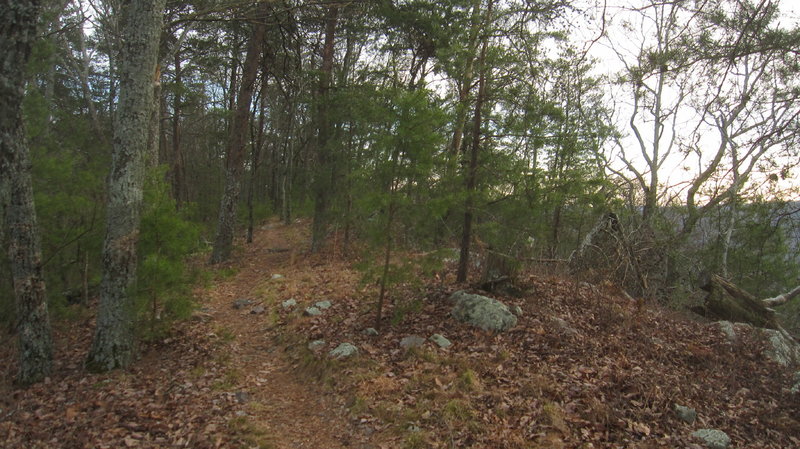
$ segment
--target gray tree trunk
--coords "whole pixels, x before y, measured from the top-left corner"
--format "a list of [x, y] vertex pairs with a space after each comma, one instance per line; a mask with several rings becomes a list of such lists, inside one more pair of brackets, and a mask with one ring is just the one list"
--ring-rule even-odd
[[232, 251], [234, 230], [236, 217], [236, 209], [241, 189], [241, 180], [244, 167], [245, 139], [249, 135], [248, 130], [251, 103], [262, 50], [262, 45], [266, 30], [266, 23], [260, 22], [255, 27], [254, 32], [249, 41], [235, 110], [230, 130], [226, 159], [225, 189], [221, 199], [216, 237], [210, 263], [214, 264], [228, 260]]
[[52, 367], [52, 344], [42, 267], [39, 233], [36, 218], [30, 172], [31, 163], [21, 111], [25, 82], [25, 71], [35, 37], [40, 5], [37, 0], [0, 0], [0, 201], [6, 236], [16, 302], [19, 343], [19, 368], [17, 380], [20, 384], [26, 385], [43, 380], [50, 372]]
[[128, 366], [134, 355], [134, 317], [132, 289], [136, 278], [137, 245], [139, 233], [144, 167], [148, 136], [148, 127], [153, 100], [153, 85], [165, 0], [132, 0], [124, 6], [121, 44], [119, 98], [114, 123], [112, 166], [108, 181], [107, 228], [103, 251], [103, 270], [96, 330], [87, 361], [87, 368], [93, 371], [105, 371]]

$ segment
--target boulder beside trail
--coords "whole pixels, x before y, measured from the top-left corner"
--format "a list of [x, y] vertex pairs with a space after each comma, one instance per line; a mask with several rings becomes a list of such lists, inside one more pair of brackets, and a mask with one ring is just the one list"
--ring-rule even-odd
[[354, 356], [358, 354], [358, 349], [353, 344], [349, 343], [342, 343], [334, 349], [329, 352], [329, 357], [336, 359], [343, 359], [348, 358]]
[[501, 332], [511, 329], [517, 324], [517, 318], [509, 309], [506, 305], [495, 299], [479, 295], [469, 294], [463, 291], [458, 291], [449, 296], [449, 301], [454, 304], [451, 314], [454, 318], [485, 330], [489, 330]]
[[725, 449], [730, 445], [731, 439], [725, 432], [715, 429], [700, 429], [692, 433], [692, 436], [703, 441], [708, 448], [713, 449]]

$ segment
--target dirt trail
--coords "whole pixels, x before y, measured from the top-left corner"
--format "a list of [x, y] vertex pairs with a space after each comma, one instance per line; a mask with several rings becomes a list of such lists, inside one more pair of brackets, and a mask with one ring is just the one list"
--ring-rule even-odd
[[[254, 235], [254, 242], [243, 247], [230, 265], [238, 270], [235, 275], [218, 283], [204, 293], [208, 298], [202, 303], [212, 319], [208, 323], [214, 332], [228, 333], [229, 367], [241, 375], [237, 383], [250, 420], [265, 430], [267, 441], [277, 448], [373, 448], [369, 437], [361, 433], [347, 417], [347, 411], [334, 397], [296, 374], [283, 352], [274, 342], [281, 331], [274, 323], [280, 302], [293, 293], [316, 288], [311, 284], [317, 280], [315, 258], [304, 255], [307, 245], [307, 239], [303, 232], [305, 226], [288, 227], [272, 223], [261, 227]], [[248, 299], [254, 302], [238, 310], [232, 304], [238, 299]], [[272, 280], [272, 274], [281, 274], [282, 278]]]

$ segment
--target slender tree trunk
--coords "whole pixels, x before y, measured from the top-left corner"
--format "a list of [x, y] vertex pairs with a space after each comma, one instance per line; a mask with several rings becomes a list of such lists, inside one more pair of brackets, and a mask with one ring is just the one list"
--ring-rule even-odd
[[241, 180], [244, 167], [244, 159], [246, 143], [245, 138], [249, 135], [248, 130], [251, 103], [262, 52], [263, 42], [266, 31], [266, 24], [260, 21], [255, 27], [253, 34], [249, 41], [243, 69], [242, 77], [231, 126], [226, 157], [225, 186], [220, 204], [219, 215], [216, 237], [210, 263], [214, 264], [228, 260], [232, 251], [237, 205], [241, 188]]
[[52, 343], [42, 267], [39, 231], [37, 225], [30, 171], [31, 164], [22, 115], [22, 104], [25, 82], [25, 71], [36, 34], [40, 5], [37, 0], [0, 0], [0, 206], [0, 214], [3, 218], [16, 302], [19, 345], [19, 364], [17, 378], [18, 383], [26, 385], [43, 380], [52, 370]]
[[182, 153], [181, 140], [182, 88], [182, 61], [180, 52], [176, 51], [174, 57], [175, 83], [175, 90], [173, 102], [172, 131], [172, 180], [173, 196], [176, 202], [176, 207], [180, 209], [184, 200], [186, 199], [184, 157]]
[[251, 161], [249, 183], [246, 200], [248, 213], [247, 243], [253, 243], [254, 223], [254, 195], [257, 183], [258, 167], [259, 169], [264, 137], [264, 130], [266, 110], [266, 81], [267, 75], [266, 70], [262, 73], [262, 87], [259, 93], [259, 115], [257, 129], [254, 134], [253, 142], [251, 146]]
[[[478, 63], [480, 68], [478, 91], [476, 100], [472, 136], [472, 141], [469, 165], [466, 178], [466, 193], [465, 208], [459, 261], [457, 273], [457, 282], [463, 282], [467, 281], [472, 233], [472, 226], [474, 218], [475, 193], [477, 182], [478, 156], [481, 142], [482, 109], [486, 94], [486, 71], [485, 62], [488, 44], [488, 37], [484, 37]], [[487, 24], [491, 16], [492, 1], [490, 0], [487, 9]]]
[[161, 67], [157, 65], [155, 73], [152, 82], [153, 95], [150, 116], [148, 135], [147, 148], [145, 160], [145, 168], [150, 169], [159, 165], [159, 149], [161, 129], [161, 94], [162, 90], [161, 79]]
[[478, 34], [481, 28], [480, 12], [481, 8], [481, 0], [473, 0], [471, 16], [471, 27], [469, 36], [467, 54], [459, 94], [458, 102], [456, 106], [456, 115], [455, 124], [451, 146], [451, 151], [453, 155], [457, 154], [461, 149], [464, 130], [467, 119], [467, 114], [469, 103], [469, 94], [472, 89], [474, 70], [475, 55], [477, 51], [478, 39]]
[[87, 368], [93, 371], [106, 371], [129, 366], [134, 356], [134, 328], [133, 289], [136, 277], [137, 244], [139, 236], [145, 152], [147, 144], [149, 115], [153, 102], [153, 77], [156, 67], [165, 0], [132, 0], [124, 6], [120, 63], [120, 96], [114, 123], [112, 162], [108, 183], [107, 225], [103, 253], [103, 270], [96, 329], [87, 362]]
[[330, 141], [333, 129], [329, 112], [329, 91], [332, 77], [334, 53], [335, 36], [339, 10], [338, 6], [331, 6], [326, 15], [326, 22], [325, 37], [322, 55], [321, 79], [318, 95], [318, 112], [317, 116], [318, 128], [316, 172], [314, 189], [315, 193], [315, 204], [312, 228], [312, 235], [311, 252], [318, 252], [323, 245], [326, 238], [329, 216], [328, 218], [331, 197], [333, 165], [333, 157], [330, 145]]
[[735, 198], [730, 203], [730, 216], [727, 227], [722, 239], [722, 244], [720, 260], [720, 272], [723, 278], [729, 279], [728, 260], [729, 252], [731, 244], [733, 231], [736, 224], [736, 216], [737, 210]]

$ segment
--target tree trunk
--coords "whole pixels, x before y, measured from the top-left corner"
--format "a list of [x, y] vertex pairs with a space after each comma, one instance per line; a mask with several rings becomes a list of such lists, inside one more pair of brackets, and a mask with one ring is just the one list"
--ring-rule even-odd
[[261, 163], [261, 155], [264, 138], [264, 132], [266, 109], [266, 91], [265, 87], [267, 78], [267, 73], [265, 69], [262, 73], [262, 87], [258, 95], [259, 111], [259, 115], [257, 129], [254, 134], [251, 129], [251, 135], [255, 134], [251, 147], [251, 153], [250, 174], [246, 202], [248, 213], [247, 238], [247, 243], [253, 243], [254, 225], [254, 195], [257, 182], [257, 176], [259, 167]]
[[318, 252], [323, 245], [326, 238], [329, 217], [328, 217], [331, 195], [333, 171], [333, 159], [330, 144], [330, 139], [332, 132], [332, 125], [329, 112], [329, 91], [332, 77], [334, 53], [335, 34], [337, 25], [339, 8], [331, 5], [326, 15], [325, 39], [323, 48], [320, 85], [318, 95], [318, 108], [317, 112], [318, 128], [316, 172], [314, 189], [315, 193], [315, 204], [312, 228], [312, 235], [311, 252]]
[[451, 151], [453, 155], [457, 155], [461, 148], [469, 103], [469, 94], [472, 88], [475, 56], [477, 50], [478, 38], [481, 22], [480, 18], [481, 0], [474, 0], [471, 13], [471, 24], [465, 65], [460, 88], [458, 94], [458, 102], [456, 105], [456, 116], [454, 130], [451, 145]]
[[260, 63], [264, 37], [266, 32], [266, 24], [260, 21], [256, 26], [248, 44], [236, 106], [230, 129], [226, 159], [225, 188], [221, 199], [216, 237], [210, 263], [214, 264], [228, 260], [232, 251], [237, 205], [241, 188], [241, 179], [244, 168], [245, 140], [249, 134], [248, 129], [251, 103], [257, 74]]
[[759, 301], [754, 296], [716, 275], [712, 275], [708, 281], [702, 288], [708, 292], [703, 305], [692, 309], [696, 313], [712, 319], [720, 319], [735, 322], [749, 323], [757, 327], [773, 329], [781, 329], [776, 320], [774, 312], [766, 307], [763, 301]]
[[96, 329], [87, 362], [87, 368], [93, 371], [107, 371], [128, 366], [134, 356], [134, 327], [133, 288], [135, 284], [137, 255], [136, 248], [139, 236], [145, 154], [148, 136], [148, 125], [153, 99], [152, 82], [156, 67], [165, 0], [132, 0], [125, 7], [121, 44], [119, 101], [114, 122], [112, 164], [108, 182], [107, 226], [103, 252], [103, 269]]
[[[459, 261], [456, 282], [463, 282], [467, 280], [472, 234], [472, 225], [474, 217], [475, 193], [477, 182], [478, 156], [481, 142], [482, 109], [486, 94], [486, 66], [485, 62], [488, 45], [488, 37], [484, 37], [478, 62], [479, 66], [479, 82], [475, 108], [470, 159], [466, 180], [466, 191], [467, 195], [465, 203], [464, 222], [463, 227]], [[491, 18], [493, 2], [490, 0], [486, 10], [487, 24]]]
[[161, 67], [157, 65], [155, 73], [152, 82], [153, 95], [150, 116], [146, 155], [145, 160], [145, 168], [149, 170], [159, 165], [159, 149], [161, 129], [161, 94], [162, 90], [161, 79]]
[[37, 0], [1, 0], [0, 5], [0, 91], [0, 197], [1, 213], [4, 223], [16, 302], [19, 344], [19, 367], [17, 377], [18, 384], [26, 385], [43, 380], [52, 371], [52, 343], [42, 267], [39, 232], [37, 224], [30, 173], [31, 165], [22, 115], [22, 104], [25, 82], [25, 71], [35, 37], [40, 5]]
[[182, 92], [182, 77], [181, 56], [180, 51], [176, 51], [174, 57], [175, 83], [175, 90], [173, 102], [172, 133], [172, 155], [171, 160], [172, 164], [172, 182], [173, 194], [176, 204], [176, 208], [180, 209], [186, 197], [184, 158], [181, 145], [181, 125], [182, 103], [181, 90]]

